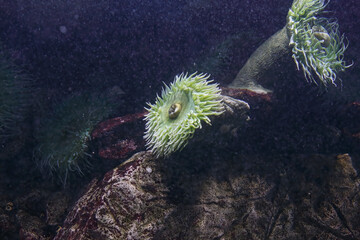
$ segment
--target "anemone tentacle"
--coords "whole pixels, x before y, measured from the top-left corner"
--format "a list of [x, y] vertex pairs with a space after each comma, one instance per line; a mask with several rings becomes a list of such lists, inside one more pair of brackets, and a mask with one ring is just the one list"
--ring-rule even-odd
[[335, 20], [331, 20], [317, 16], [321, 13], [328, 3], [323, 0], [295, 0], [291, 8], [288, 13], [287, 26], [290, 36], [290, 46], [292, 46], [292, 56], [296, 64], [298, 70], [302, 68], [305, 78], [309, 81], [317, 84], [321, 83], [326, 87], [329, 83], [336, 85], [337, 72], [343, 71], [351, 65], [345, 65], [344, 57], [344, 53], [348, 46], [344, 42], [344, 35], [340, 35], [338, 28], [338, 24]]

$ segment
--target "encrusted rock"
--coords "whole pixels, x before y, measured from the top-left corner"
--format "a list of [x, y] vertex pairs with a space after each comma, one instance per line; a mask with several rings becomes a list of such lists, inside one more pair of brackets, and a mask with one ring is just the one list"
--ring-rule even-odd
[[125, 162], [120, 166], [107, 173], [101, 181], [94, 180], [89, 186], [86, 194], [81, 197], [65, 220], [64, 227], [60, 230], [55, 239], [74, 239], [78, 240], [89, 239], [152, 239], [157, 231], [164, 227], [166, 217], [174, 208], [172, 204], [167, 201], [169, 190], [163, 183], [161, 172], [151, 154], [146, 152], [140, 152]]
[[54, 226], [61, 225], [69, 203], [69, 196], [62, 192], [56, 192], [50, 196], [47, 200], [46, 207], [46, 223], [51, 226]]
[[175, 155], [168, 159], [154, 159], [149, 152], [140, 152], [118, 167], [107, 173], [102, 181], [94, 180], [89, 186], [87, 191], [78, 201], [67, 217], [63, 227], [54, 239], [214, 239], [355, 239], [360, 239], [360, 216], [358, 206], [360, 205], [359, 182], [356, 171], [352, 164], [350, 155], [286, 154], [271, 155], [267, 154], [250, 155], [233, 152], [220, 152], [211, 148], [205, 153], [192, 148]]
[[45, 230], [46, 225], [41, 219], [36, 216], [33, 216], [21, 210], [19, 210], [16, 215], [17, 220], [20, 226], [19, 235], [20, 239], [23, 240], [48, 240], [52, 238], [50, 236], [46, 236], [45, 233], [44, 228]]
[[96, 149], [95, 151], [99, 157], [104, 159], [119, 160], [125, 159], [131, 156], [131, 154], [144, 149], [145, 142], [143, 139], [144, 126], [142, 120], [146, 112], [140, 112], [142, 113], [131, 114], [106, 120], [98, 124], [92, 133], [91, 136]]

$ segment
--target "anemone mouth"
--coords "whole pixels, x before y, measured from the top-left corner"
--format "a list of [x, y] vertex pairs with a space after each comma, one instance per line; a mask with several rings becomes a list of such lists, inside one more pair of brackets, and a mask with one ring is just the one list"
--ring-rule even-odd
[[331, 20], [317, 16], [326, 6], [325, 0], [295, 0], [288, 14], [287, 28], [290, 35], [290, 45], [292, 48], [293, 58], [298, 69], [302, 69], [305, 77], [309, 82], [320, 83], [326, 87], [329, 83], [336, 86], [337, 73], [344, 70], [348, 67], [345, 63], [344, 58], [344, 53], [348, 46], [344, 42], [344, 35], [340, 35], [338, 28], [338, 24], [335, 20]]
[[174, 124], [184, 118], [184, 115], [190, 111], [194, 104], [191, 96], [191, 92], [187, 90], [183, 91], [176, 90], [176, 91], [169, 92], [167, 96], [167, 100], [159, 109], [162, 114], [161, 113], [161, 118], [164, 123]]
[[182, 108], [182, 104], [180, 103], [173, 103], [170, 107], [168, 113], [169, 119], [176, 119], [179, 115], [181, 112]]
[[164, 88], [160, 97], [158, 96], [154, 104], [149, 104], [148, 113], [145, 117], [146, 123], [146, 129], [144, 137], [146, 141], [146, 145], [157, 157], [164, 156], [168, 156], [175, 151], [183, 149], [187, 144], [189, 139], [192, 137], [196, 129], [201, 128], [201, 122], [203, 121], [210, 125], [210, 120], [209, 116], [214, 115], [220, 115], [223, 111], [223, 107], [221, 103], [220, 90], [217, 84], [208, 84], [212, 81], [207, 81], [210, 75], [195, 73], [190, 75], [184, 74], [176, 76], [174, 82]]
[[326, 48], [329, 47], [331, 40], [331, 38], [329, 34], [326, 29], [323, 26], [315, 25], [312, 28], [312, 33], [316, 39], [317, 39], [322, 43], [320, 44]]

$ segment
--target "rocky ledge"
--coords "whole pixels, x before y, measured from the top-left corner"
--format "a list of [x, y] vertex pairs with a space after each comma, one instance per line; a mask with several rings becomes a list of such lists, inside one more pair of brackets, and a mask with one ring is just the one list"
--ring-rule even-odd
[[62, 228], [54, 239], [74, 239], [78, 240], [93, 239], [271, 239], [360, 239], [360, 196], [359, 191], [360, 183], [357, 172], [354, 168], [352, 158], [359, 159], [359, 156], [351, 156], [347, 154], [333, 155], [305, 154], [282, 154], [274, 156], [257, 154], [220, 154], [210, 150], [208, 156], [200, 156], [201, 152], [183, 152], [170, 159], [156, 159], [148, 152], [139, 152], [116, 168], [106, 174], [102, 180], [95, 180], [90, 183], [86, 192], [77, 202], [68, 215]]

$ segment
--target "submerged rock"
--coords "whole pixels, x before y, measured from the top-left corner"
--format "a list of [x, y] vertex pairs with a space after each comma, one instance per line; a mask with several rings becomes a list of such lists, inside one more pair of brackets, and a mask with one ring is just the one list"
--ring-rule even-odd
[[46, 225], [39, 217], [31, 215], [24, 211], [20, 210], [19, 210], [16, 215], [17, 220], [20, 226], [19, 234], [19, 238], [23, 240], [48, 240], [52, 238], [50, 236], [46, 236], [45, 233], [44, 229]]
[[162, 183], [162, 175], [160, 169], [156, 166], [156, 162], [152, 155], [146, 152], [140, 152], [118, 167], [107, 173], [101, 181], [94, 180], [89, 184], [87, 192], [79, 199], [74, 207], [65, 220], [64, 226], [54, 239], [150, 239], [154, 237], [155, 233], [164, 227], [166, 217], [174, 210], [174, 206], [167, 199], [169, 192], [168, 187]]
[[101, 181], [95, 180], [90, 183], [86, 192], [77, 202], [67, 217], [64, 225], [54, 239], [229, 239], [360, 239], [360, 215], [358, 207], [360, 203], [359, 187], [360, 183], [357, 172], [353, 165], [350, 155], [284, 154], [279, 155], [222, 153], [210, 150], [208, 155], [204, 156], [204, 152], [193, 151], [183, 152], [169, 159], [155, 159], [149, 152], [139, 152], [118, 167], [107, 173]]

